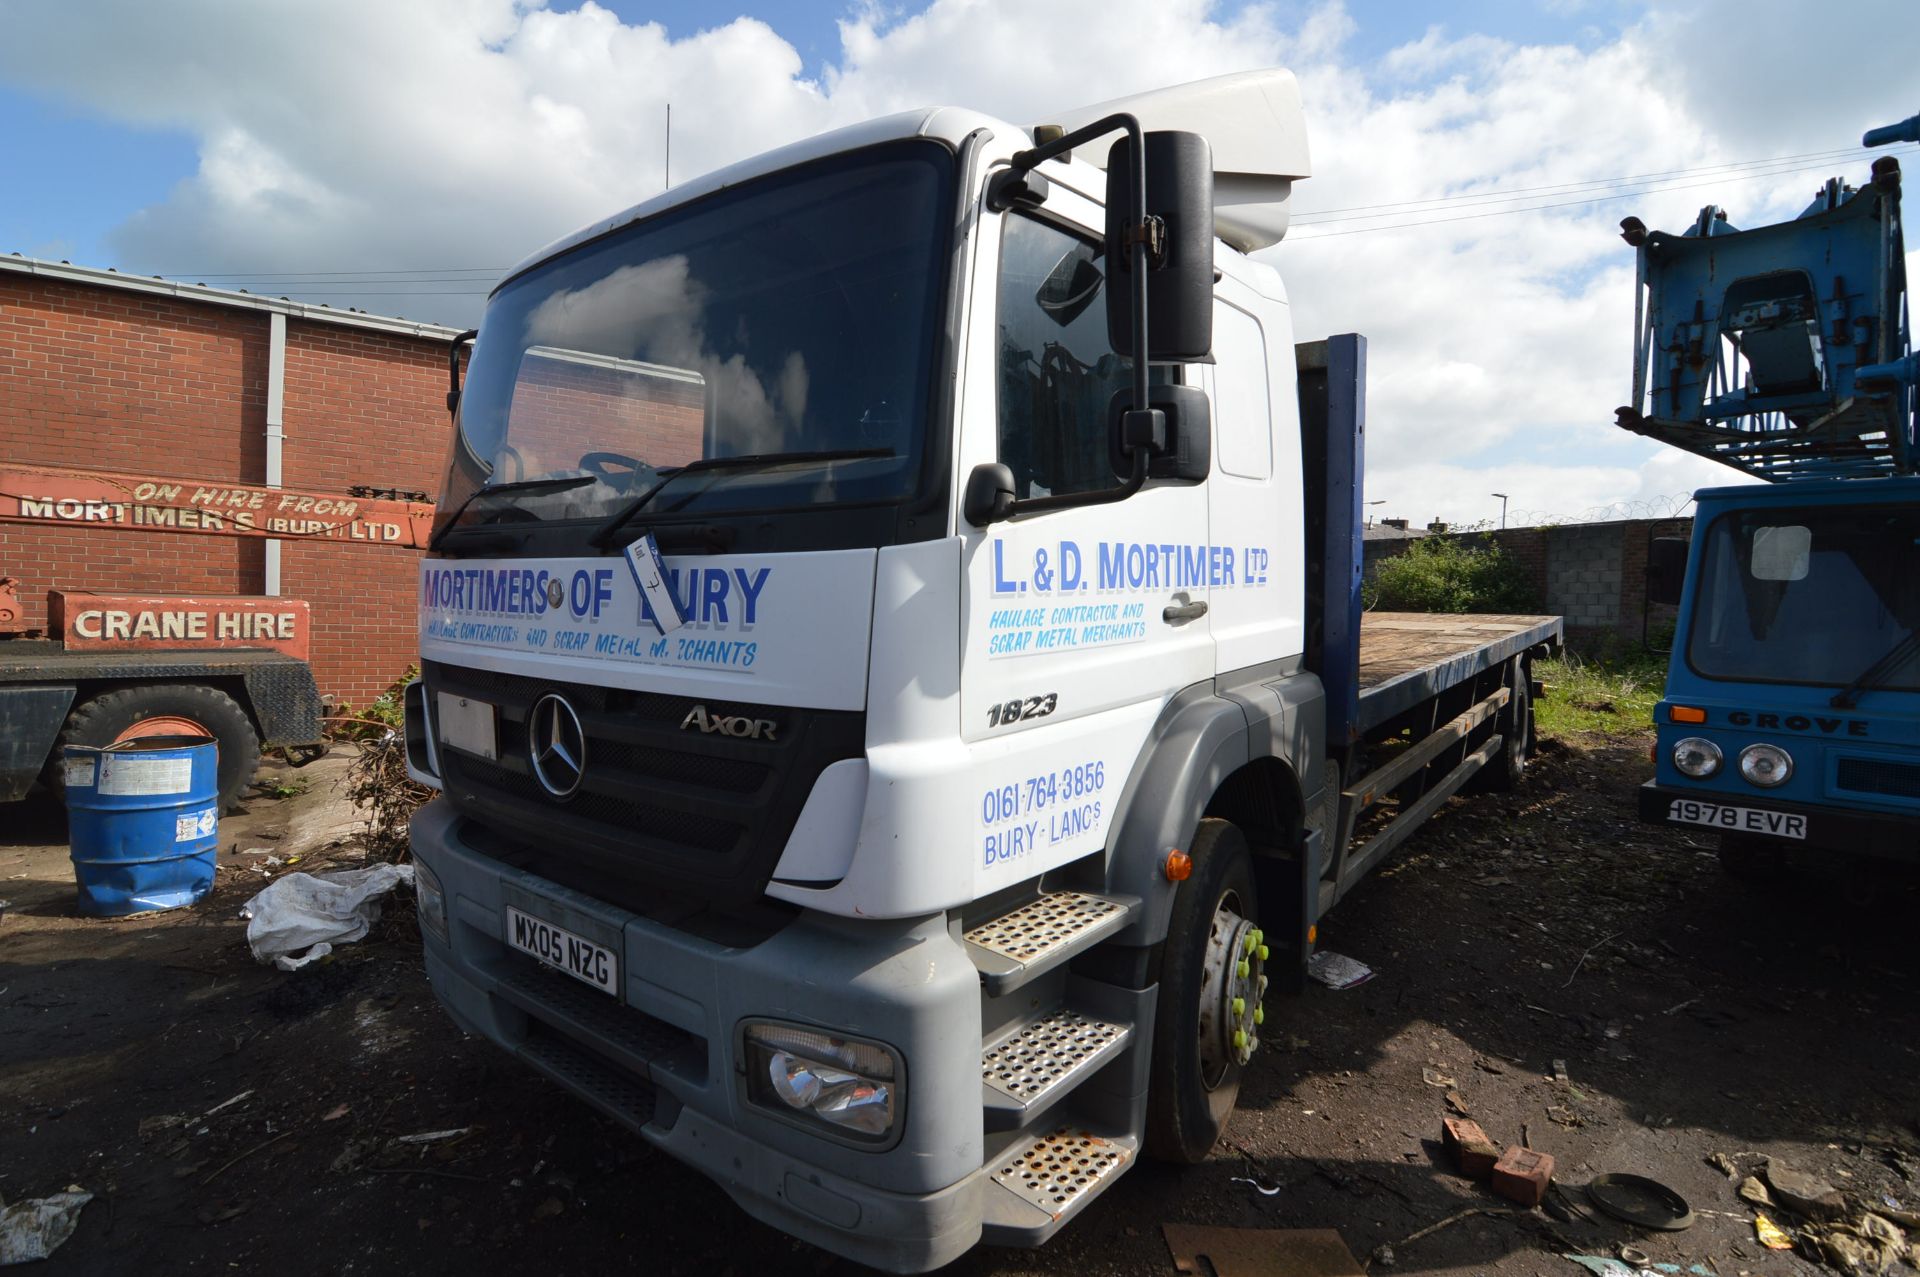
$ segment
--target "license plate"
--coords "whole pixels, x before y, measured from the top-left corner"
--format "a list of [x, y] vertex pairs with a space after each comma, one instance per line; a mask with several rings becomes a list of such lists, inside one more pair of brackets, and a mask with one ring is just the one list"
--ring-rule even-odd
[[441, 692], [435, 697], [440, 739], [444, 744], [492, 760], [498, 759], [496, 707], [490, 703]]
[[1804, 816], [1773, 811], [1709, 803], [1686, 799], [1676, 799], [1671, 802], [1668, 816], [1671, 821], [1711, 827], [1734, 832], [1759, 834], [1801, 840], [1807, 837], [1806, 820]]
[[525, 913], [510, 905], [506, 907], [507, 941], [510, 946], [601, 991], [618, 996], [618, 958], [614, 951], [567, 930]]

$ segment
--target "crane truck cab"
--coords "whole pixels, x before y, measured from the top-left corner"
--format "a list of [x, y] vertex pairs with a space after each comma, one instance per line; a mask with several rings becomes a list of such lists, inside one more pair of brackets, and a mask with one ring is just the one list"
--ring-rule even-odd
[[1920, 574], [1914, 573], [1914, 551], [1920, 544], [1920, 477], [1887, 477], [1710, 489], [1701, 491], [1664, 698], [1656, 708], [1655, 776], [1640, 792], [1642, 818], [1716, 832], [1728, 870], [1742, 876], [1759, 875], [1791, 851], [1806, 859], [1920, 863]]
[[1526, 761], [1531, 654], [1557, 640], [1557, 618], [1503, 618], [1446, 631], [1407, 617], [1362, 636], [1358, 586], [1365, 343], [1352, 335], [1298, 345], [1279, 273], [1246, 255], [1284, 233], [1291, 183], [1310, 172], [1298, 95], [1289, 73], [1259, 71], [1086, 109], [1035, 131], [951, 107], [892, 116], [799, 143], [699, 179], [561, 242], [513, 272], [491, 295], [462, 389], [438, 529], [420, 575], [422, 679], [408, 691], [409, 769], [444, 793], [412, 820], [427, 973], [451, 1016], [719, 1183], [749, 1212], [828, 1249], [897, 1272], [936, 1268], [978, 1242], [1041, 1243], [1145, 1154], [1198, 1162], [1220, 1134], [1268, 1016], [1269, 983], [1297, 981], [1320, 916], [1429, 813], [1473, 779], [1511, 785]]
[[[1716, 831], [1724, 866], [1740, 878], [1769, 878], [1784, 857], [1845, 870], [1870, 893], [1888, 862], [1920, 863], [1920, 585], [1913, 570], [1920, 529], [1920, 450], [1916, 450], [1916, 358], [1911, 350], [1899, 161], [1881, 154], [1861, 187], [1830, 178], [1796, 219], [1741, 230], [1712, 205], [1681, 235], [1650, 231], [1635, 217], [1621, 223], [1637, 262], [1633, 399], [1619, 411], [1619, 425], [1737, 469], [1768, 484], [1699, 491], [1691, 549], [1677, 539], [1654, 543], [1649, 562], [1649, 599], [1679, 607], [1665, 698], [1656, 708], [1655, 775], [1640, 792], [1639, 813], [1648, 821]], [[1919, 118], [1866, 134], [1867, 147], [1913, 139]]]

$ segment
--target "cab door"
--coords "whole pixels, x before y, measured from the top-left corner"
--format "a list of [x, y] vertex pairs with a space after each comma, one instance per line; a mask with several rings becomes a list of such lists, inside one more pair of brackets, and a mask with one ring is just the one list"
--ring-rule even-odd
[[[975, 898], [1101, 849], [1127, 776], [1164, 705], [1177, 691], [1213, 677], [1214, 648], [1207, 608], [1218, 582], [1234, 572], [1209, 537], [1207, 483], [1154, 480], [1126, 501], [1059, 510], [977, 528], [960, 519], [963, 565], [961, 736], [971, 760], [968, 778]], [[1105, 267], [1093, 227], [1101, 224], [1097, 207], [1056, 184], [1041, 216], [1016, 211], [983, 223], [999, 251], [981, 253], [969, 331], [969, 364], [957, 475], [990, 460], [1008, 465], [1021, 498], [1111, 488], [1120, 482], [1110, 426], [1115, 396], [1131, 387], [1131, 369], [1107, 342]]]
[[1219, 671], [1225, 677], [1299, 657], [1305, 650], [1304, 587], [1304, 533], [1301, 510], [1301, 459], [1290, 318], [1286, 305], [1261, 297], [1244, 283], [1227, 277], [1217, 285], [1214, 309], [1214, 364], [1202, 370], [1213, 408], [1213, 474], [1208, 483], [1210, 522], [1216, 538], [1233, 551], [1236, 568], [1231, 586], [1215, 593], [1210, 614]]

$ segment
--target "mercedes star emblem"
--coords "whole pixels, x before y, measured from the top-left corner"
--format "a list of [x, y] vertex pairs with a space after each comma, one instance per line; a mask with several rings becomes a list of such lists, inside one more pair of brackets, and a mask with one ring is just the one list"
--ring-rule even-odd
[[556, 799], [568, 799], [578, 790], [582, 782], [586, 760], [586, 738], [577, 714], [565, 698], [557, 694], [548, 694], [535, 703], [528, 720], [528, 744], [530, 761], [535, 774], [544, 789]]

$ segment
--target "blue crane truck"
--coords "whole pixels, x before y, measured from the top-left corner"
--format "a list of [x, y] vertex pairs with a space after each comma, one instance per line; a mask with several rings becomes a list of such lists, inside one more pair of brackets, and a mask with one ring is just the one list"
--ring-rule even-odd
[[[1915, 453], [1915, 359], [1910, 346], [1898, 159], [1889, 153], [1875, 159], [1869, 184], [1857, 189], [1830, 179], [1805, 213], [1789, 222], [1740, 231], [1711, 205], [1682, 236], [1649, 231], [1635, 218], [1623, 222], [1623, 236], [1639, 255], [1633, 405], [1619, 410], [1619, 424], [1767, 481], [1699, 491], [1693, 537], [1654, 542], [1648, 561], [1648, 600], [1678, 606], [1665, 698], [1655, 708], [1655, 775], [1639, 792], [1642, 820], [1717, 832], [1721, 862], [1737, 878], [1767, 877], [1787, 861], [1838, 871], [1871, 888], [1891, 861], [1920, 864], [1920, 472]], [[1920, 141], [1920, 116], [1867, 134], [1868, 146]]]

